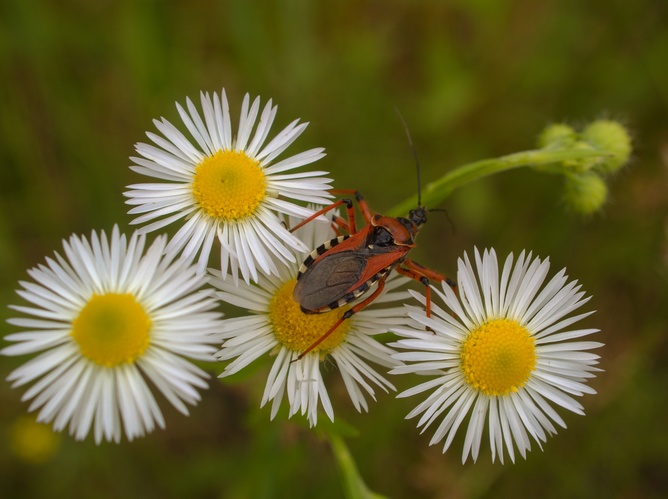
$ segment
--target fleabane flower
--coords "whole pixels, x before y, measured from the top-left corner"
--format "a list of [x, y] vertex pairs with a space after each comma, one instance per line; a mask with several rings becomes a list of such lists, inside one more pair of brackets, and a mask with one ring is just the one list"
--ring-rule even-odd
[[227, 275], [229, 270], [236, 282], [239, 271], [245, 281], [257, 280], [259, 267], [263, 272], [278, 275], [277, 263], [295, 262], [294, 250], [306, 251], [305, 246], [280, 223], [277, 213], [306, 218], [312, 213], [295, 202], [327, 204], [330, 179], [321, 171], [286, 173], [324, 157], [323, 148], [311, 149], [279, 161], [275, 161], [306, 128], [307, 123], [292, 122], [266, 144], [277, 110], [270, 99], [260, 114], [260, 97], [251, 102], [247, 93], [243, 100], [237, 134], [233, 134], [227, 97], [224, 90], [219, 94], [201, 93], [202, 118], [191, 100], [187, 99], [187, 110], [176, 104], [180, 116], [196, 145], [164, 118], [153, 122], [163, 136], [148, 132], [147, 136], [155, 145], [140, 143], [135, 146], [140, 157], [133, 157], [132, 169], [140, 174], [159, 179], [159, 183], [136, 184], [128, 186], [127, 204], [136, 206], [128, 212], [137, 216], [131, 223], [141, 224], [140, 233], [148, 233], [179, 221], [183, 224], [165, 250], [169, 252], [182, 252], [186, 256], [199, 254], [199, 267], [202, 271], [206, 268], [215, 238], [221, 243], [220, 260], [222, 275]]
[[69, 425], [69, 432], [79, 440], [85, 438], [93, 427], [95, 441], [119, 441], [123, 431], [129, 441], [166, 424], [152, 391], [156, 389], [181, 413], [188, 415], [187, 404], [194, 405], [201, 399], [197, 390], [207, 388], [208, 374], [187, 359], [211, 361], [216, 350], [221, 314], [212, 310], [219, 304], [210, 290], [200, 290], [206, 278], [189, 259], [173, 260], [162, 255], [168, 240], [165, 236], [158, 237], [144, 254], [145, 237], [135, 233], [128, 239], [115, 226], [109, 239], [104, 232], [93, 232], [90, 239], [73, 235], [63, 243], [65, 258], [58, 254], [28, 272], [33, 282], [20, 282], [22, 289], [16, 292], [32, 306], [11, 306], [28, 317], [12, 318], [8, 322], [25, 330], [4, 337], [13, 344], [0, 351], [4, 356], [39, 354], [12, 372], [8, 378], [16, 388], [31, 383], [21, 400], [31, 400], [29, 411], [39, 410], [38, 422], [53, 423], [54, 430], [59, 431]]
[[[404, 307], [376, 306], [408, 298], [408, 292], [396, 290], [407, 279], [402, 277], [388, 278], [383, 292], [370, 307], [362, 310], [346, 320], [310, 352], [302, 355], [326, 333], [348, 309], [349, 305], [321, 314], [304, 314], [292, 295], [301, 261], [293, 265], [279, 267], [279, 276], [262, 276], [256, 285], [241, 283], [236, 287], [214, 270], [211, 282], [219, 291], [218, 298], [248, 311], [250, 315], [224, 320], [222, 329], [223, 345], [216, 357], [229, 362], [220, 377], [234, 374], [265, 354], [275, 355], [262, 398], [261, 407], [272, 401], [271, 418], [274, 418], [286, 393], [289, 406], [289, 418], [298, 412], [307, 417], [311, 426], [317, 425], [318, 408], [320, 404], [331, 421], [335, 417], [321, 369], [322, 364], [333, 362], [337, 366], [353, 405], [359, 411], [368, 411], [367, 394], [375, 401], [375, 387], [386, 391], [396, 389], [370, 364], [391, 368], [402, 364], [391, 357], [394, 351], [375, 339], [375, 335], [387, 332], [396, 321], [386, 319], [400, 314]], [[308, 247], [313, 249], [336, 236], [329, 223], [315, 220], [295, 232]], [[293, 227], [299, 221], [294, 219], [290, 223]]]
[[[504, 445], [513, 463], [515, 458], [515, 447], [524, 458], [533, 438], [541, 447], [547, 435], [557, 433], [553, 423], [565, 428], [565, 424], [552, 405], [556, 405], [578, 414], [584, 414], [582, 405], [572, 397], [596, 392], [584, 383], [596, 373], [599, 356], [589, 352], [603, 344], [577, 339], [596, 333], [598, 329], [570, 329], [573, 324], [594, 312], [570, 315], [589, 300], [576, 281], [569, 282], [564, 269], [545, 284], [550, 263], [521, 253], [515, 264], [511, 255], [507, 257], [500, 276], [496, 253], [492, 250], [481, 254], [475, 249], [476, 273], [467, 255], [458, 261], [459, 297], [446, 285], [434, 292], [452, 312], [447, 312], [434, 303], [431, 318], [427, 318], [423, 308], [409, 307], [409, 315], [413, 322], [411, 327], [392, 328], [402, 339], [392, 346], [407, 350], [395, 355], [396, 359], [413, 363], [393, 369], [392, 374], [418, 373], [435, 377], [399, 394], [403, 397], [429, 392], [428, 396], [406, 418], [421, 415], [418, 424], [424, 430], [439, 421], [429, 445], [445, 440], [443, 453], [449, 448], [459, 427], [470, 412], [462, 456], [463, 463], [470, 453], [473, 460], [477, 459], [485, 425], [487, 429], [493, 462], [497, 454], [503, 463]], [[423, 306], [426, 298], [414, 293]]]

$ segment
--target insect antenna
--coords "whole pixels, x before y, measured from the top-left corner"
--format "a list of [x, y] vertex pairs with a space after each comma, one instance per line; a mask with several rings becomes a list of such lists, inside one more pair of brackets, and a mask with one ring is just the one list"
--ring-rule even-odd
[[442, 208], [429, 209], [430, 213], [437, 212], [443, 212], [445, 215], [451, 227], [453, 237], [457, 233], [455, 224], [449, 215], [449, 213], [446, 209]]
[[418, 206], [421, 207], [422, 206], [421, 199], [421, 186], [420, 165], [416, 149], [413, 142], [408, 126], [402, 115], [399, 110], [395, 106], [395, 112], [396, 112], [404, 127], [407, 138], [415, 160], [416, 165], [417, 177], [417, 188]]

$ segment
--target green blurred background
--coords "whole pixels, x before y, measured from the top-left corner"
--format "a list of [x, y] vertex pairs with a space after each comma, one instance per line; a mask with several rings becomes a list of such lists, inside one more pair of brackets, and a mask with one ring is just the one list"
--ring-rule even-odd
[[[477, 464], [461, 465], [461, 435], [445, 456], [402, 417], [419, 401], [381, 395], [369, 414], [357, 415], [334, 371], [329, 373], [337, 418], [358, 429], [347, 441], [370, 488], [392, 497], [659, 497], [668, 490], [667, 303], [668, 2], [653, 0], [535, 1], [531, 0], [367, 1], [216, 1], [6, 0], [0, 3], [0, 209], [0, 303], [19, 303], [14, 290], [29, 268], [43, 262], [70, 234], [130, 225], [122, 194], [126, 185], [144, 180], [127, 168], [134, 146], [160, 115], [178, 123], [174, 102], [226, 87], [235, 114], [246, 91], [279, 104], [277, 130], [298, 116], [312, 123], [293, 150], [324, 145], [329, 155], [316, 166], [330, 171], [338, 188], [358, 188], [380, 213], [416, 192], [414, 163], [394, 107], [400, 109], [411, 129], [427, 183], [462, 163], [532, 148], [542, 127], [558, 120], [578, 126], [600, 117], [619, 119], [632, 131], [635, 148], [631, 165], [611, 181], [609, 200], [602, 213], [585, 219], [569, 213], [562, 203], [561, 179], [523, 169], [496, 176], [461, 189], [444, 204], [457, 230], [436, 213], [423, 232], [414, 258], [451, 275], [462, 252], [493, 245], [501, 255], [526, 248], [552, 259], [554, 272], [565, 266], [593, 297], [589, 307], [599, 311], [583, 325], [601, 328], [603, 373], [591, 383], [600, 394], [582, 398], [587, 417], [561, 412], [569, 427], [514, 465], [491, 464], [487, 443]], [[0, 384], [0, 479], [3, 497], [341, 497], [343, 488], [327, 441], [298, 422], [281, 419], [269, 424], [269, 410], [257, 409], [267, 370], [262, 364], [240, 378], [213, 385], [188, 419], [165, 407], [168, 427], [134, 443], [93, 445], [61, 434], [52, 453], [29, 452], [27, 444], [40, 441], [38, 429], [21, 430], [27, 405], [19, 401], [22, 392]], [[3, 378], [26, 358], [4, 358], [0, 370]], [[2, 335], [14, 330], [3, 323], [12, 311], [1, 307]], [[415, 380], [393, 380], [402, 388]]]

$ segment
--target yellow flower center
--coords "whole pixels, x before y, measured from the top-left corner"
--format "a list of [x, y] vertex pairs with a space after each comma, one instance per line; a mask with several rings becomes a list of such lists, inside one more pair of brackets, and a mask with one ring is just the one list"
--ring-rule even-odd
[[113, 367], [123, 363], [131, 363], [144, 353], [150, 342], [151, 320], [145, 311], [132, 294], [107, 293], [102, 295], [94, 295], [73, 321], [71, 335], [78, 345], [83, 356], [100, 365], [107, 367]]
[[252, 215], [265, 197], [266, 191], [266, 181], [264, 173], [257, 160], [250, 158], [242, 151], [219, 150], [212, 156], [207, 156], [196, 166], [192, 188], [196, 201], [205, 213], [214, 218], [227, 222], [239, 220]]
[[[272, 298], [269, 305], [269, 320], [277, 340], [288, 349], [301, 353], [305, 351], [330, 330], [341, 316], [347, 311], [349, 307], [344, 307], [320, 314], [306, 314], [302, 312], [299, 305], [293, 298], [293, 291], [296, 281], [292, 279], [281, 286]], [[311, 351], [320, 352], [323, 357], [336, 348], [344, 339], [349, 331], [349, 323], [347, 319], [332, 332], [316, 347]]]
[[527, 382], [536, 364], [536, 352], [534, 339], [526, 329], [517, 322], [507, 319], [495, 319], [485, 323], [470, 333], [462, 346], [461, 354], [462, 362], [462, 368], [468, 383], [477, 390], [489, 396], [502, 396], [518, 390]]
[[32, 416], [22, 416], [13, 423], [8, 431], [9, 448], [18, 459], [23, 462], [32, 465], [37, 465], [42, 464], [50, 460], [56, 453], [60, 445], [60, 435], [54, 432], [46, 425], [37, 423]]

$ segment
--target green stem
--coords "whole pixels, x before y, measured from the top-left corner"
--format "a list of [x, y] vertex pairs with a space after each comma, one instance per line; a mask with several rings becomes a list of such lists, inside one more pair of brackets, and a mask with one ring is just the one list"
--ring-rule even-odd
[[331, 431], [324, 431], [328, 438], [341, 473], [344, 480], [344, 486], [345, 496], [349, 499], [384, 499], [384, 496], [375, 493], [368, 489], [359, 473], [353, 458], [343, 439], [338, 435]]
[[[613, 152], [573, 149], [539, 149], [515, 153], [495, 158], [483, 160], [463, 165], [449, 172], [436, 181], [430, 183], [423, 188], [421, 195], [421, 202], [423, 206], [434, 207], [451, 195], [454, 190], [468, 183], [486, 176], [524, 166], [534, 166], [573, 160], [612, 156]], [[415, 195], [397, 205], [387, 212], [387, 216], [404, 216], [418, 205], [418, 197]]]

